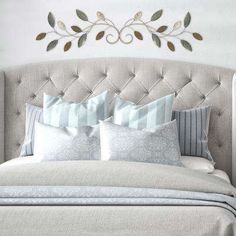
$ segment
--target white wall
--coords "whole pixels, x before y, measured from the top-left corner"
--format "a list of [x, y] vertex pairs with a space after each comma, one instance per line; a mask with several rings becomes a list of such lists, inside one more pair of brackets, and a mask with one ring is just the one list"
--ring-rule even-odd
[[[20, 64], [42, 61], [67, 59], [72, 58], [121, 56], [136, 57], [152, 57], [195, 62], [200, 63], [217, 65], [236, 69], [236, 0], [144, 0], [69, 0], [0, 0], [0, 67], [5, 67]], [[135, 39], [133, 43], [129, 45], [125, 45], [120, 42], [114, 45], [109, 45], [105, 40], [95, 41], [96, 34], [102, 28], [97, 28], [89, 35], [86, 44], [81, 48], [77, 48], [76, 43], [71, 50], [65, 53], [62, 48], [66, 41], [61, 40], [58, 46], [50, 52], [46, 52], [47, 44], [53, 39], [52, 35], [41, 41], [36, 41], [35, 38], [38, 33], [51, 30], [46, 17], [51, 10], [58, 20], [63, 20], [68, 26], [76, 24], [84, 27], [86, 23], [79, 20], [75, 13], [75, 9], [80, 9], [87, 13], [88, 17], [92, 20], [96, 20], [96, 12], [100, 11], [104, 13], [106, 17], [112, 19], [119, 28], [123, 23], [137, 12], [142, 11], [144, 20], [149, 20], [154, 11], [160, 9], [164, 9], [164, 14], [159, 21], [155, 23], [156, 27], [162, 24], [167, 24], [171, 26], [178, 20], [182, 20], [187, 12], [191, 12], [192, 20], [189, 30], [201, 33], [204, 37], [204, 41], [197, 41], [192, 38], [187, 37], [192, 44], [193, 48], [193, 52], [186, 51], [176, 40], [176, 52], [172, 52], [167, 49], [166, 45], [161, 48], [156, 47], [153, 43], [150, 35], [145, 29], [139, 28], [144, 37], [143, 42]]]

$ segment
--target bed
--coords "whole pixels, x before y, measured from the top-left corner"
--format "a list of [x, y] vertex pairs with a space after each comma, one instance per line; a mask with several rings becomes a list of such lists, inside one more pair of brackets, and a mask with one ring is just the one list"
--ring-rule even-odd
[[177, 235], [221, 235], [225, 236], [236, 235], [236, 203], [235, 199], [236, 191], [232, 185], [218, 176], [206, 174], [180, 167], [159, 165], [154, 165], [149, 163], [82, 161], [39, 163], [32, 161], [10, 160], [19, 156], [21, 146], [24, 138], [25, 120], [25, 102], [41, 106], [44, 92], [53, 95], [60, 95], [67, 100], [74, 101], [81, 101], [109, 89], [124, 98], [139, 104], [144, 104], [170, 93], [175, 93], [174, 109], [178, 110], [191, 108], [203, 105], [212, 105], [209, 133], [209, 147], [216, 163], [216, 168], [222, 170], [236, 185], [235, 96], [235, 83], [233, 79], [234, 70], [204, 65], [154, 59], [118, 58], [98, 58], [92, 59], [69, 60], [26, 65], [4, 70], [0, 74], [0, 161], [5, 164], [0, 165], [0, 235]]

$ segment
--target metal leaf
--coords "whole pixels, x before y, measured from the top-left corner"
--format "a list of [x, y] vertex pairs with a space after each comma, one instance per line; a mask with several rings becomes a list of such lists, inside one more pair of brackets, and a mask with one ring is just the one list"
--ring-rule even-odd
[[163, 10], [162, 9], [158, 11], [153, 14], [151, 18], [151, 21], [155, 21], [159, 19], [162, 15], [163, 14]]
[[164, 26], [160, 26], [157, 30], [157, 32], [161, 33], [165, 32], [168, 28], [168, 26], [162, 25]]
[[64, 51], [66, 52], [67, 51], [71, 48], [72, 44], [72, 42], [70, 41], [66, 43], [64, 47]]
[[105, 33], [105, 31], [102, 31], [98, 33], [96, 37], [96, 40], [100, 40], [104, 37]]
[[140, 11], [136, 13], [134, 17], [134, 20], [140, 20], [142, 17], [142, 12]]
[[173, 43], [169, 41], [167, 43], [168, 48], [172, 51], [174, 52], [175, 51], [175, 47]]
[[190, 43], [189, 42], [185, 40], [181, 40], [181, 43], [184, 48], [190, 51], [192, 51], [192, 47]]
[[137, 39], [142, 40], [143, 40], [143, 35], [138, 31], [134, 31], [134, 34]]
[[193, 37], [196, 39], [201, 41], [202, 39], [203, 41], [203, 38], [201, 34], [197, 33], [193, 33]]
[[187, 28], [190, 24], [191, 20], [191, 16], [189, 12], [188, 12], [185, 17], [184, 22], [184, 27]]
[[46, 37], [46, 33], [41, 33], [37, 35], [36, 40], [41, 40], [45, 38]]
[[51, 27], [54, 28], [55, 26], [55, 17], [54, 16], [50, 11], [48, 17], [48, 22]]
[[104, 21], [105, 19], [105, 17], [103, 13], [99, 11], [97, 13], [97, 18]]
[[47, 51], [49, 51], [53, 49], [57, 46], [58, 42], [58, 40], [54, 40], [50, 42], [47, 47]]
[[161, 41], [159, 37], [155, 34], [152, 34], [152, 39], [157, 46], [160, 47], [161, 47]]
[[174, 24], [173, 29], [173, 30], [177, 30], [181, 28], [182, 24], [182, 22], [180, 21], [178, 21]]
[[84, 21], [88, 21], [88, 18], [86, 14], [80, 10], [77, 9], [76, 12], [77, 16], [82, 20]]
[[78, 42], [78, 46], [79, 48], [83, 46], [87, 39], [87, 34], [83, 34], [79, 39]]
[[57, 25], [59, 28], [60, 29], [64, 31], [66, 30], [66, 26], [65, 25], [62, 21], [58, 21], [57, 24]]
[[76, 26], [71, 26], [72, 30], [77, 33], [81, 33], [82, 31], [82, 29], [80, 27]]

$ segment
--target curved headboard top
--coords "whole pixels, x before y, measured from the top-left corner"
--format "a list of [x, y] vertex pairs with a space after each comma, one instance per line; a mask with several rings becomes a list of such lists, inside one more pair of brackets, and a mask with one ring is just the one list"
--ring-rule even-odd
[[123, 98], [139, 104], [143, 104], [168, 94], [175, 93], [174, 109], [178, 110], [191, 108], [199, 106], [212, 105], [212, 109], [209, 136], [209, 142], [210, 150], [217, 164], [217, 167], [227, 172], [231, 177], [232, 169], [232, 86], [234, 70], [216, 67], [211, 66], [155, 59], [127, 58], [96, 58], [92, 59], [81, 59], [62, 61], [48, 62], [26, 65], [8, 69], [0, 74], [5, 80], [5, 146], [4, 160], [8, 160], [15, 157], [19, 156], [20, 148], [24, 138], [25, 103], [30, 103], [42, 106], [43, 94], [45, 92], [51, 95], [62, 95], [66, 100], [77, 101], [81, 101], [98, 94], [105, 90], [112, 90], [118, 94]]

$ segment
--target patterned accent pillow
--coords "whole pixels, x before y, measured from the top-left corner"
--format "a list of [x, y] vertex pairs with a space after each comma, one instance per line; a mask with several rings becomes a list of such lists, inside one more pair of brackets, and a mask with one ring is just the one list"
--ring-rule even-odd
[[174, 120], [176, 118], [179, 137], [179, 142], [180, 146], [181, 154], [187, 156], [196, 156], [208, 158], [211, 162], [213, 159], [208, 148], [208, 133], [211, 107], [202, 107], [193, 109], [181, 111], [174, 111], [172, 117]]
[[118, 160], [140, 162], [156, 163], [170, 165], [182, 166], [180, 159], [180, 152], [178, 140], [178, 136], [176, 124], [176, 120], [162, 125], [154, 129], [139, 130], [117, 125], [107, 122], [100, 122], [100, 130], [101, 152], [101, 160]]
[[64, 101], [60, 96], [55, 97], [44, 94], [44, 104], [43, 108], [44, 116], [44, 123], [50, 125], [57, 127], [76, 127], [90, 125], [94, 125], [99, 123], [99, 120], [103, 120], [109, 117], [109, 111], [110, 95], [107, 90], [99, 95], [91, 98], [84, 102], [79, 103], [69, 102]]
[[39, 107], [30, 104], [26, 104], [26, 114], [25, 133], [25, 137], [24, 142], [22, 146], [20, 156], [28, 156], [33, 155], [34, 143], [35, 124], [35, 122], [43, 122], [43, 109]]
[[67, 127], [63, 128], [55, 127], [43, 124], [36, 122], [35, 127], [35, 138], [34, 155], [42, 161], [54, 161], [77, 160], [100, 160], [100, 139], [99, 124], [92, 126], [82, 126], [78, 128], [71, 128]]
[[137, 105], [131, 102], [124, 100], [117, 96], [114, 108], [113, 123], [120, 125], [138, 129], [150, 128], [154, 128], [158, 125], [171, 121], [172, 111], [172, 107], [173, 103], [174, 95], [170, 95], [163, 97], [145, 105]]

